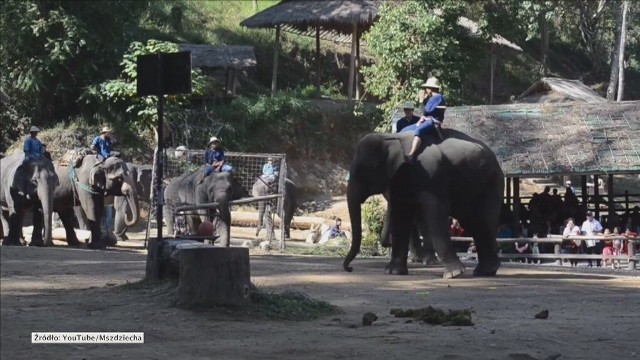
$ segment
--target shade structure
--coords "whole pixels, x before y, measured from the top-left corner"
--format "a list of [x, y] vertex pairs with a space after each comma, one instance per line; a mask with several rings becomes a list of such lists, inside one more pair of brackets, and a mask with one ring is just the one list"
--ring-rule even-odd
[[[250, 28], [276, 28], [276, 42], [274, 50], [274, 63], [272, 85], [272, 96], [277, 88], [277, 66], [280, 30], [285, 26], [301, 32], [312, 32], [316, 38], [316, 68], [319, 69], [319, 58], [320, 34], [329, 30], [337, 33], [351, 35], [351, 57], [349, 74], [348, 95], [349, 100], [353, 98], [354, 85], [357, 81], [357, 75], [359, 63], [357, 58], [361, 34], [369, 29], [378, 17], [378, 10], [381, 0], [327, 0], [323, 1], [285, 0], [254, 15], [242, 21], [241, 25]], [[316, 85], [319, 96], [320, 74], [318, 70]]]

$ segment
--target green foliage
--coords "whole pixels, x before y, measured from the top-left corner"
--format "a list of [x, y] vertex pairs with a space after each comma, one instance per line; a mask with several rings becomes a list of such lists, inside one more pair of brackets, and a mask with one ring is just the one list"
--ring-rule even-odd
[[379, 239], [383, 229], [386, 210], [386, 208], [383, 204], [382, 199], [378, 196], [371, 196], [362, 206], [363, 233], [362, 242], [362, 247], [379, 248]]
[[275, 320], [292, 320], [296, 321], [311, 320], [317, 319], [326, 316], [340, 314], [341, 312], [339, 308], [327, 302], [310, 298], [306, 294], [296, 291], [288, 290], [279, 294], [275, 293], [267, 293], [254, 288], [251, 294], [251, 304], [248, 310], [263, 317]]
[[[137, 65], [136, 60], [138, 56], [156, 53], [170, 53], [179, 51], [177, 44], [155, 40], [148, 40], [146, 44], [139, 42], [132, 42], [124, 56], [121, 64], [122, 70], [117, 80], [110, 80], [93, 87], [89, 87], [81, 99], [85, 101], [85, 104], [97, 114], [101, 114], [104, 120], [112, 122], [120, 122], [126, 124], [133, 124], [135, 130], [139, 130], [153, 127], [157, 120], [157, 96], [143, 97], [136, 96]], [[192, 73], [192, 95], [166, 96], [166, 105], [169, 110], [179, 108], [183, 108], [188, 105], [190, 97], [202, 95], [206, 85], [206, 80], [199, 69], [193, 68]]]
[[[385, 115], [389, 117], [393, 108], [407, 100], [417, 101], [418, 86], [430, 76], [437, 76], [443, 85], [445, 94], [452, 105], [461, 101], [461, 86], [465, 77], [477, 64], [477, 58], [483, 56], [483, 40], [469, 41], [469, 37], [465, 30], [455, 24], [464, 5], [462, 1], [429, 0], [422, 1], [384, 2], [380, 9], [380, 18], [365, 36], [369, 49], [376, 59], [376, 63], [362, 69], [368, 91], [386, 101], [382, 107], [385, 111]], [[433, 8], [442, 9], [442, 15], [435, 15]]]

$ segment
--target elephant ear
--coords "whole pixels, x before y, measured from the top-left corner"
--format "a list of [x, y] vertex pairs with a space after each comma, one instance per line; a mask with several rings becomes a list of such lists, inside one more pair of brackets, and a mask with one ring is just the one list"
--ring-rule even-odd
[[89, 180], [89, 184], [92, 186], [99, 187], [99, 188], [104, 190], [106, 187], [106, 175], [104, 169], [100, 167], [92, 167], [90, 173]]
[[405, 155], [408, 151], [403, 148], [402, 143], [400, 139], [396, 137], [392, 137], [385, 140], [383, 145], [386, 150], [386, 169], [389, 180], [391, 180], [398, 175], [399, 170], [401, 169], [403, 165], [408, 165], [405, 159]]

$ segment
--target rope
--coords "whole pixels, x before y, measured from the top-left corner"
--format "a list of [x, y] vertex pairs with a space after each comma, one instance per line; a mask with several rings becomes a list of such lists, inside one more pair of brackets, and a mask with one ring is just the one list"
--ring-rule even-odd
[[76, 183], [79, 188], [89, 193], [96, 195], [101, 194], [100, 192], [97, 192], [93, 190], [92, 189], [88, 184], [81, 183], [79, 180], [75, 171], [75, 166], [74, 168], [75, 161], [75, 157], [72, 157], [69, 166], [69, 176], [72, 182]]

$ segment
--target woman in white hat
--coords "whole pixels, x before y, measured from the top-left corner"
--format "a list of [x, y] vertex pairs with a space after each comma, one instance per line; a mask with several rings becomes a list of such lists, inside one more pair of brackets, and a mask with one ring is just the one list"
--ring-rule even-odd
[[430, 77], [422, 86], [426, 92], [426, 102], [423, 111], [423, 116], [418, 120], [412, 147], [408, 155], [411, 162], [415, 162], [417, 156], [417, 152], [422, 142], [421, 138], [430, 131], [435, 128], [436, 125], [443, 122], [444, 118], [444, 110], [446, 107], [446, 101], [444, 97], [440, 92], [440, 83], [438, 79], [434, 77]]
[[403, 106], [405, 117], [401, 118], [396, 124], [396, 133], [401, 131], [408, 126], [415, 124], [419, 121], [419, 117], [414, 115], [414, 104], [410, 101], [406, 101]]
[[112, 138], [111, 140], [112, 130], [108, 127], [103, 127], [99, 135], [94, 138], [92, 142], [92, 149], [100, 155], [106, 159], [112, 155], [111, 149], [112, 147]]
[[224, 152], [220, 145], [220, 140], [216, 136], [212, 136], [207, 144], [208, 148], [205, 152], [205, 167], [203, 171], [203, 175], [199, 182], [200, 184], [204, 179], [204, 178], [213, 172], [232, 172], [232, 167], [225, 163], [225, 159]]

